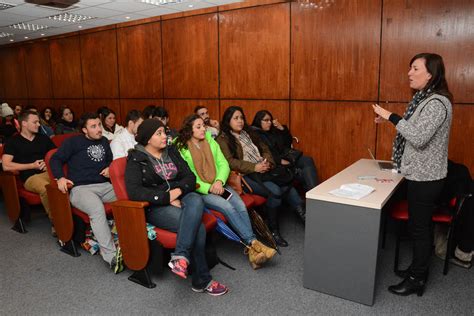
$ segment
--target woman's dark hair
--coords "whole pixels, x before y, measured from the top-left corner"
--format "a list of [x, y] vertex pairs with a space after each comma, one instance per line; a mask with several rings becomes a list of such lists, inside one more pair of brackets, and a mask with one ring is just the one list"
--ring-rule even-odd
[[[45, 107], [41, 112], [41, 116], [43, 120], [49, 124], [52, 122], [54, 122], [56, 119], [56, 113], [54, 109], [53, 108], [48, 106], [49, 107]], [[51, 118], [48, 120], [46, 119], [45, 114], [45, 112], [48, 110], [50, 110], [51, 114]]]
[[97, 113], [100, 119], [102, 120], [103, 116], [104, 116], [104, 112], [107, 110], [108, 110], [110, 109], [106, 106], [102, 106], [97, 109]]
[[193, 132], [193, 125], [196, 119], [202, 119], [199, 115], [193, 114], [188, 116], [184, 119], [178, 135], [176, 141], [176, 145], [178, 149], [186, 149], [187, 147], [187, 142], [192, 138]]
[[232, 129], [230, 126], [230, 122], [235, 112], [237, 111], [241, 112], [244, 121], [244, 125], [243, 130], [248, 133], [252, 141], [257, 147], [262, 154], [262, 149], [260, 145], [261, 141], [259, 137], [255, 132], [248, 124], [244, 113], [242, 108], [238, 106], [230, 106], [224, 112], [220, 126], [221, 126], [220, 134], [224, 134], [228, 138], [229, 142], [228, 141], [230, 151], [234, 158], [238, 157], [237, 156], [237, 140], [235, 136], [231, 133]]
[[67, 106], [61, 106], [59, 110], [59, 117], [62, 121], [63, 120], [63, 116], [66, 109], [70, 110], [73, 116], [73, 121], [75, 116], [73, 111], [72, 110], [72, 109]]
[[443, 60], [441, 56], [437, 54], [431, 53], [421, 53], [416, 55], [412, 58], [410, 62], [410, 67], [414, 61], [421, 58], [425, 60], [425, 64], [427, 71], [432, 75], [431, 79], [427, 82], [426, 88], [431, 90], [436, 93], [444, 96], [448, 98], [453, 103], [453, 95], [449, 90], [447, 82], [445, 76], [445, 68]]
[[[256, 113], [252, 122], [252, 126], [259, 129], [262, 129], [262, 121], [266, 115], [270, 116], [270, 120], [273, 121], [273, 117], [271, 113], [269, 111], [265, 110], [261, 110]], [[270, 130], [271, 131], [273, 131], [275, 128], [272, 123]]]
[[102, 125], [103, 129], [109, 132], [114, 133], [116, 125], [116, 121], [114, 124], [112, 128], [109, 128], [105, 123], [106, 118], [111, 114], [115, 114], [113, 115], [116, 116], [115, 112], [112, 109], [106, 108], [104, 110], [103, 108], [101, 115]]
[[154, 109], [157, 107], [153, 105], [149, 105], [142, 111], [144, 119], [147, 119], [152, 118]]
[[88, 121], [92, 119], [98, 119], [99, 117], [99, 115], [97, 113], [93, 112], [86, 112], [81, 115], [81, 116], [78, 123], [78, 126], [81, 130], [86, 127]]

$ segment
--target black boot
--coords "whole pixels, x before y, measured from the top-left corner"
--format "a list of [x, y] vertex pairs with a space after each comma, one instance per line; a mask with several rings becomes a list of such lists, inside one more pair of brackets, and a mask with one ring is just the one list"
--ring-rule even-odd
[[268, 208], [267, 206], [267, 217], [269, 229], [271, 230], [272, 234], [273, 237], [277, 245], [281, 247], [286, 247], [288, 246], [288, 242], [280, 235], [278, 221], [278, 208]]
[[300, 205], [295, 208], [295, 210], [296, 214], [300, 217], [304, 224], [305, 222], [306, 212], [305, 205], [303, 204]]
[[402, 296], [407, 296], [412, 294], [416, 292], [417, 296], [422, 296], [423, 294], [426, 282], [425, 280], [416, 278], [410, 276], [406, 278], [400, 283], [399, 284], [390, 286], [388, 289], [391, 293]]

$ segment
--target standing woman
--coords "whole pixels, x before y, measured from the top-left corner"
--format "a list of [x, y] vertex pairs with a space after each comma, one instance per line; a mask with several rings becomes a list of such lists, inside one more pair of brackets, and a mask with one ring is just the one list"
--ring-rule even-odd
[[397, 168], [405, 177], [407, 185], [407, 194], [409, 218], [409, 230], [413, 240], [413, 255], [412, 262], [407, 270], [399, 271], [398, 276], [405, 278], [401, 283], [389, 287], [389, 291], [395, 294], [404, 296], [416, 293], [420, 297], [423, 293], [428, 275], [432, 241], [432, 214], [442, 191], [447, 173], [449, 136], [452, 117], [452, 95], [449, 90], [445, 77], [445, 67], [441, 56], [430, 53], [421, 53], [412, 58], [408, 75], [410, 87], [415, 93], [403, 117], [382, 108], [378, 105], [373, 105], [374, 111], [377, 115], [374, 122], [379, 123], [388, 120], [395, 126], [397, 133], [394, 141], [392, 158]]
[[57, 135], [67, 134], [74, 133], [78, 133], [79, 131], [77, 127], [77, 122], [74, 118], [74, 114], [70, 108], [66, 106], [62, 106], [59, 112], [60, 118], [56, 126], [55, 133]]
[[[196, 191], [201, 194], [205, 206], [222, 213], [247, 246], [245, 253], [248, 255], [251, 266], [255, 269], [259, 268], [261, 264], [272, 258], [276, 254], [276, 250], [266, 246], [257, 240], [253, 231], [247, 210], [244, 203], [237, 192], [226, 184], [230, 171], [229, 165], [218, 144], [212, 137], [211, 133], [206, 131], [206, 126], [202, 118], [198, 115], [194, 114], [185, 119], [176, 141], [179, 150], [182, 156], [196, 177], [197, 187]], [[230, 198], [227, 198], [222, 194], [231, 192]]]
[[160, 120], [146, 119], [138, 128], [136, 139], [138, 144], [129, 152], [125, 174], [126, 188], [131, 200], [146, 201], [150, 203], [150, 208], [145, 211], [146, 220], [154, 226], [177, 233], [176, 247], [168, 264], [174, 274], [187, 279], [188, 266], [193, 261], [192, 290], [196, 292], [204, 292], [214, 296], [224, 295], [228, 290], [226, 286], [216, 281], [212, 280], [207, 263], [205, 254], [206, 232], [202, 219], [204, 205], [201, 196], [195, 192], [196, 178], [174, 146], [167, 146], [167, 137], [164, 124]]
[[257, 182], [253, 176], [260, 176], [271, 171], [276, 166], [271, 153], [268, 147], [252, 129], [251, 127], [247, 125], [243, 109], [237, 106], [231, 106], [224, 112], [221, 124], [221, 130], [216, 140], [219, 144], [223, 153], [227, 160], [231, 169], [242, 173], [255, 194], [267, 197], [266, 208], [268, 223], [276, 243], [280, 246], [284, 247], [289, 246], [287, 242], [281, 235], [279, 229], [278, 212], [284, 198], [291, 207], [298, 209], [303, 209], [304, 205], [296, 190], [291, 185], [280, 185], [272, 181], [263, 181]]
[[117, 124], [116, 123], [116, 115], [114, 111], [108, 108], [105, 108], [101, 110], [102, 116], [103, 134], [109, 141], [113, 140], [115, 136], [119, 131], [123, 129], [123, 127]]

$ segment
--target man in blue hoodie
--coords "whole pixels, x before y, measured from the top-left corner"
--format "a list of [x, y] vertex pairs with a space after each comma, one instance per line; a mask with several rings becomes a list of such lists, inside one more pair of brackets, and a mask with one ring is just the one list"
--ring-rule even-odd
[[[122, 262], [118, 256], [107, 220], [103, 203], [116, 201], [116, 196], [109, 178], [109, 166], [113, 159], [108, 139], [102, 136], [102, 125], [97, 113], [84, 113], [79, 122], [79, 126], [84, 134], [67, 139], [53, 156], [50, 161], [51, 170], [57, 181], [58, 188], [65, 194], [71, 184], [70, 199], [72, 205], [89, 215], [92, 230], [100, 246], [100, 252], [104, 260], [109, 263], [112, 270], [116, 273], [120, 272], [123, 268]], [[68, 164], [68, 173], [66, 179], [62, 168], [64, 164]]]

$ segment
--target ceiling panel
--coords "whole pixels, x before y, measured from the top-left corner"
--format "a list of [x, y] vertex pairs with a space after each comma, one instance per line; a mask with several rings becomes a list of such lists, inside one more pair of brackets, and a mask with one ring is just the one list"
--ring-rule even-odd
[[[171, 3], [157, 6], [143, 3], [139, 0], [81, 0], [66, 10], [62, 10], [26, 3], [22, 0], [0, 0], [2, 2], [17, 5], [14, 7], [0, 11], [0, 32], [12, 34], [12, 36], [0, 38], [0, 45], [15, 42], [19, 42], [27, 40], [78, 31], [95, 27], [148, 18], [158, 16], [200, 9], [237, 2], [242, 2], [242, 0], [209, 0], [205, 1], [193, 0], [186, 0], [181, 3]], [[67, 12], [70, 13], [86, 15], [95, 17], [96, 18], [77, 23], [61, 22], [50, 19], [47, 17]], [[50, 28], [37, 31], [12, 29], [7, 27], [13, 24], [22, 23], [45, 25]]]

